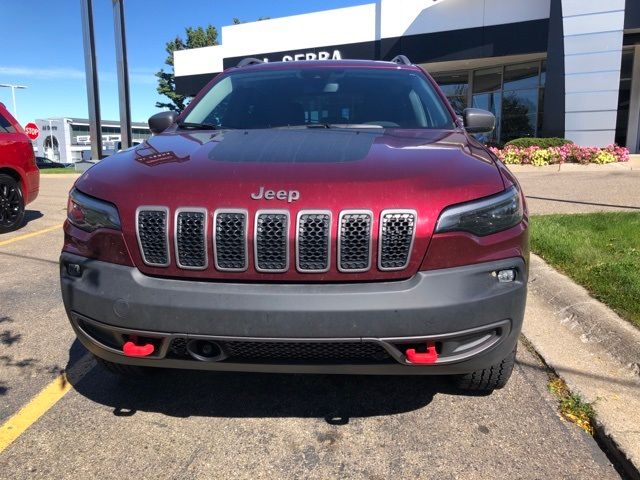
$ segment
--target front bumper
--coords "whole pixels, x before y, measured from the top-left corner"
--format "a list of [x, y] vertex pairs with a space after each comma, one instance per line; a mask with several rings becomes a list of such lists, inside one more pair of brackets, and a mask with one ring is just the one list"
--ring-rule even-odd
[[[427, 374], [450, 374], [465, 373], [489, 366], [505, 358], [515, 346], [521, 329], [526, 297], [527, 270], [525, 262], [518, 258], [419, 273], [410, 279], [402, 281], [343, 284], [266, 284], [189, 281], [149, 277], [132, 268], [63, 253], [61, 257], [61, 284], [65, 307], [80, 341], [95, 354], [110, 361], [137, 365], [236, 371], [267, 371], [313, 373]], [[375, 344], [388, 354], [382, 361], [320, 360], [226, 358], [220, 361], [206, 362], [172, 356], [171, 347], [174, 340], [189, 341], [204, 338], [223, 345], [250, 344], [330, 344], [331, 348], [360, 343]], [[404, 346], [428, 342], [439, 344], [440, 356], [434, 365], [410, 365], [404, 355]], [[126, 357], [121, 352], [121, 345], [129, 336], [143, 337], [156, 345], [154, 355], [142, 358]], [[515, 282], [499, 283], [492, 273], [507, 268], [514, 268], [517, 273]], [[80, 276], [70, 276], [67, 264], [80, 264]]]

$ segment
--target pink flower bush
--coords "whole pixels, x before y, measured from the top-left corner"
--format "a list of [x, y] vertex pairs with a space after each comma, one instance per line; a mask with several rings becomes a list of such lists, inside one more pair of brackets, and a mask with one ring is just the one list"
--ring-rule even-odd
[[572, 144], [566, 144], [559, 147], [552, 147], [544, 149], [536, 146], [524, 148], [509, 145], [502, 149], [494, 147], [490, 147], [491, 152], [495, 154], [498, 158], [506, 164], [514, 164], [542, 166], [551, 164], [568, 163], [578, 163], [583, 164], [596, 163], [601, 164], [617, 162], [625, 162], [629, 160], [629, 152], [627, 148], [616, 145], [610, 145], [604, 148], [592, 147], [582, 147]]

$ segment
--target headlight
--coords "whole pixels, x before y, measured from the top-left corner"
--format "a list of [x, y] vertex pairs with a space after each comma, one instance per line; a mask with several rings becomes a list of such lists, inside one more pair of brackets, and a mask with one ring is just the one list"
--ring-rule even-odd
[[442, 212], [436, 226], [436, 233], [455, 231], [465, 231], [480, 236], [487, 235], [511, 228], [521, 222], [523, 218], [523, 207], [519, 190], [514, 186], [501, 193], [483, 199], [449, 207]]
[[91, 232], [101, 228], [107, 228], [117, 230], [121, 228], [120, 221], [117, 209], [113, 204], [96, 199], [80, 192], [75, 188], [69, 193], [68, 208], [68, 219], [70, 223], [79, 228], [86, 231]]

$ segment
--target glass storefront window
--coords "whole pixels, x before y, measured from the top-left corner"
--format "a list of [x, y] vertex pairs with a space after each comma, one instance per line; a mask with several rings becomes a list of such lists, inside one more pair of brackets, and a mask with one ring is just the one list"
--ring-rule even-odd
[[619, 92], [616, 128], [615, 139], [615, 143], [622, 146], [626, 146], [629, 116], [630, 110], [631, 88], [633, 69], [634, 50], [623, 50], [622, 55], [621, 72]]
[[531, 137], [535, 136], [536, 128], [538, 97], [538, 87], [526, 90], [504, 91], [502, 106], [501, 142], [505, 142], [516, 138], [525, 137]]
[[515, 90], [529, 88], [536, 88], [539, 83], [538, 79], [539, 73], [539, 62], [531, 62], [529, 63], [505, 66], [504, 77], [504, 90]]
[[461, 114], [465, 107], [471, 106], [491, 111], [496, 117], [496, 129], [492, 134], [477, 136], [480, 140], [489, 143], [502, 144], [515, 138], [536, 136], [542, 128], [544, 97], [544, 90], [546, 79], [546, 59], [528, 62], [480, 69], [470, 71], [442, 72], [433, 75], [436, 80], [452, 104], [457, 113]]
[[468, 96], [468, 82], [469, 74], [466, 72], [450, 72], [439, 74], [434, 74], [434, 78], [449, 100], [456, 113], [460, 116], [465, 108], [467, 108]]
[[500, 139], [500, 134], [502, 107], [502, 67], [479, 70], [475, 71], [473, 77], [473, 107], [491, 111], [496, 117], [496, 129], [490, 134], [477, 136], [481, 141], [489, 143], [497, 143]]

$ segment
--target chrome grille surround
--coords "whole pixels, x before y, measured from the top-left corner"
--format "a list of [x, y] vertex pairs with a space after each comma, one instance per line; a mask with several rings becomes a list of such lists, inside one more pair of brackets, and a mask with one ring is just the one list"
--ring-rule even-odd
[[402, 209], [389, 209], [381, 211], [379, 225], [378, 250], [378, 268], [382, 271], [392, 271], [405, 269], [410, 261], [414, 241], [415, 237], [417, 214], [416, 210]]
[[[175, 210], [174, 219], [174, 243], [176, 263], [179, 268], [189, 270], [205, 270], [208, 266], [207, 238], [208, 228], [208, 213], [207, 209], [199, 207], [182, 207]], [[181, 233], [183, 229], [188, 230], [185, 234]]]
[[[213, 220], [213, 241], [214, 263], [216, 269], [220, 271], [233, 272], [242, 272], [247, 270], [249, 265], [248, 244], [248, 221], [249, 217], [247, 209], [240, 209], [226, 208], [215, 210]], [[228, 234], [228, 228], [226, 232], [219, 231], [219, 227], [226, 221], [233, 222], [236, 229], [241, 228], [240, 234], [225, 238]], [[225, 252], [223, 248], [231, 249], [234, 247], [240, 247], [236, 252]], [[235, 255], [240, 258], [229, 258]], [[222, 245], [223, 241], [226, 245]]]
[[[258, 210], [255, 215], [254, 232], [254, 253], [255, 267], [256, 271], [263, 273], [283, 273], [289, 271], [289, 242], [290, 214], [288, 210]], [[272, 237], [270, 242], [266, 243], [266, 236]]]
[[[337, 267], [340, 272], [349, 273], [368, 272], [371, 267], [371, 256], [373, 220], [373, 213], [369, 210], [344, 210], [340, 213], [338, 222], [337, 261]], [[357, 230], [360, 226], [364, 230]], [[357, 248], [363, 252], [356, 252]]]
[[[299, 272], [306, 273], [324, 273], [329, 271], [331, 263], [331, 240], [332, 218], [331, 210], [300, 210], [297, 216], [296, 227], [296, 268]], [[313, 229], [313, 232], [309, 231], [309, 227]], [[317, 265], [321, 268], [312, 268]], [[315, 225], [309, 225], [312, 221]]]
[[[167, 267], [170, 265], [169, 240], [169, 208], [162, 206], [141, 206], [136, 209], [135, 220], [136, 235], [141, 256], [145, 265], [153, 267]], [[146, 225], [152, 221], [153, 216], [154, 230], [153, 235], [150, 234]], [[153, 261], [155, 260], [165, 260], [163, 261]]]

